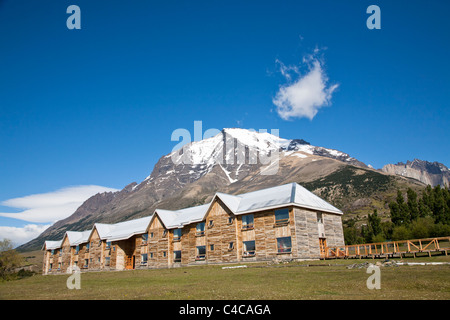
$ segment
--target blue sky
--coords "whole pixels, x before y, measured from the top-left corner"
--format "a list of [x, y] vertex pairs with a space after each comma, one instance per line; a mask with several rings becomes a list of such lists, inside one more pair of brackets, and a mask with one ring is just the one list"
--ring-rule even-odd
[[[234, 127], [261, 129], [279, 129], [280, 137], [304, 139], [314, 145], [337, 149], [377, 168], [387, 164], [416, 158], [449, 164], [449, 91], [450, 21], [447, 16], [450, 8], [449, 1], [360, 1], [134, 1], [130, 4], [123, 1], [41, 1], [0, 0], [0, 213], [22, 212], [27, 206], [9, 200], [45, 193], [48, 198], [64, 188], [82, 186], [99, 186], [119, 190], [132, 181], [140, 182], [148, 175], [159, 158], [170, 152], [177, 143], [170, 140], [171, 134], [177, 127], [193, 131], [194, 121], [202, 121], [204, 129]], [[306, 117], [282, 119], [273, 101], [281, 87], [294, 83], [310, 72], [304, 58], [311, 57], [320, 62], [320, 72], [328, 87], [337, 85], [326, 105], [319, 109], [312, 119]], [[367, 7], [376, 3], [381, 9], [381, 30], [370, 30], [366, 27]], [[74, 3], [81, 8], [81, 30], [68, 30], [66, 8]], [[53, 221], [29, 221], [1, 216], [0, 226], [23, 228], [31, 223], [41, 227]], [[290, 80], [281, 73], [283, 66], [292, 71]]]

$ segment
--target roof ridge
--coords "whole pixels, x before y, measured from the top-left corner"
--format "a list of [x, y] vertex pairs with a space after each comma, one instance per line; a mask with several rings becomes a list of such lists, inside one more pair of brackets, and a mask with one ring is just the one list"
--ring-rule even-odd
[[296, 192], [296, 187], [297, 183], [293, 182], [292, 184], [291, 195], [290, 202], [293, 203], [295, 202]]

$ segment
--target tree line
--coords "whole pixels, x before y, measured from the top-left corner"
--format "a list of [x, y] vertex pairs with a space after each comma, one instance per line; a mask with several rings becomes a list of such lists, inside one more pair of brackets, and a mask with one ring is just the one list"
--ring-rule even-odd
[[448, 187], [442, 188], [438, 185], [433, 188], [429, 185], [422, 192], [420, 196], [412, 189], [408, 188], [405, 194], [398, 189], [396, 199], [389, 203], [390, 214], [388, 221], [383, 221], [375, 208], [372, 214], [368, 214], [368, 223], [358, 228], [355, 225], [356, 221], [353, 219], [348, 220], [344, 229], [344, 234], [346, 245], [356, 244], [380, 242], [392, 240], [400, 240], [425, 238], [446, 236], [450, 236], [450, 191]]

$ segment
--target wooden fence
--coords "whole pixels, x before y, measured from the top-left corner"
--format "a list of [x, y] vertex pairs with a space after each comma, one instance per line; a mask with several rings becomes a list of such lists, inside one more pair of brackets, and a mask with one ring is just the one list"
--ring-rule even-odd
[[321, 257], [325, 259], [344, 258], [364, 258], [401, 257], [407, 254], [411, 254], [415, 257], [417, 253], [427, 253], [430, 257], [432, 252], [439, 252], [447, 255], [450, 248], [450, 236], [448, 237], [442, 237], [422, 239], [406, 240], [364, 244], [351, 245], [347, 245], [343, 247], [326, 247]]

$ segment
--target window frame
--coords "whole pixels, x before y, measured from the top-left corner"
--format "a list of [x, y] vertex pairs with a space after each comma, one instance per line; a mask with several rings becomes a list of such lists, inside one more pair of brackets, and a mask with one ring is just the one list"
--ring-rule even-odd
[[[176, 228], [175, 230], [174, 228], [173, 235], [173, 239], [174, 243], [176, 241], [181, 241], [182, 235], [182, 228]], [[179, 231], [179, 236], [178, 234]], [[177, 231], [177, 235], [176, 233]]]
[[[200, 236], [204, 236], [205, 234], [206, 226], [206, 222], [199, 222], [198, 224], [197, 222], [196, 229], [196, 233], [195, 235], [199, 237]], [[200, 225], [200, 229], [199, 227]]]
[[[288, 254], [292, 253], [292, 237], [290, 236], [283, 236], [285, 237], [280, 237], [276, 238], [277, 242], [277, 254]], [[289, 239], [290, 245], [289, 247], [280, 247], [280, 242], [278, 242], [282, 239]]]
[[[174, 250], [173, 253], [174, 253], [173, 260], [174, 258], [174, 263], [181, 263], [182, 259], [181, 261], [182, 257], [182, 250]], [[179, 253], [179, 258], [177, 258], [177, 253]]]
[[[148, 254], [146, 253], [141, 253], [141, 265], [146, 265], [148, 262]], [[145, 256], [145, 260], [144, 258]]]
[[317, 223], [322, 224], [323, 224], [323, 213], [321, 212], [317, 212]]
[[[290, 218], [290, 209], [288, 208], [282, 208], [274, 211], [274, 217], [275, 225], [277, 226], [281, 226], [289, 224]], [[279, 214], [283, 214], [283, 217], [285, 214], [287, 210], [287, 218], [281, 218], [283, 219], [278, 218], [277, 220], [277, 213]]]
[[148, 235], [149, 234], [146, 233], [142, 234], [142, 240], [141, 245], [147, 245], [148, 241]]
[[[248, 241], [243, 241], [243, 257], [254, 257], [256, 254], [256, 241], [254, 240], [246, 240]], [[248, 243], [250, 243], [253, 242], [253, 250], [248, 250], [247, 245], [248, 247]]]
[[[254, 229], [254, 214], [247, 214], [242, 216], [242, 230], [250, 230]], [[250, 218], [251, 217], [252, 222], [250, 223], [246, 220]], [[245, 220], [245, 224], [244, 222]]]
[[[204, 245], [200, 245], [202, 246], [196, 246], [196, 256], [195, 260], [197, 261], [202, 260], [206, 260], [206, 246]], [[200, 254], [200, 248], [203, 248], [204, 252], [204, 254]]]

